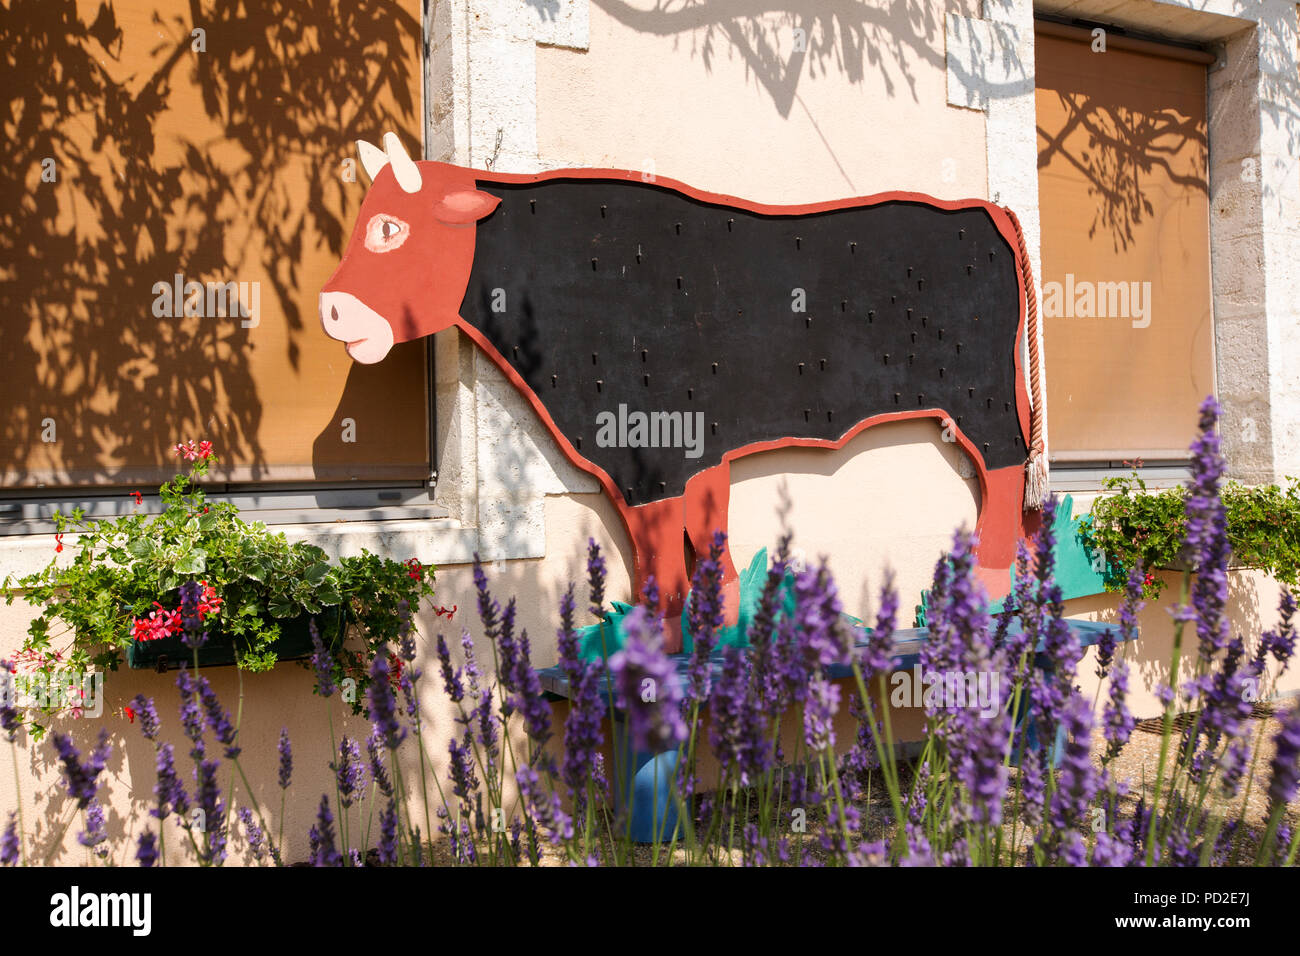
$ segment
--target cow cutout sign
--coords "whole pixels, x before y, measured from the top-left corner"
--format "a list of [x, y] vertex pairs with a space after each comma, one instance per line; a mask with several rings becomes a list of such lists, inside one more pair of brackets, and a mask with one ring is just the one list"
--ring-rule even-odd
[[[982, 495], [976, 552], [982, 577], [994, 598], [1006, 595], [1017, 539], [1026, 532], [1026, 474], [1040, 487], [1044, 462], [1019, 356], [1027, 318], [1033, 319], [1032, 288], [1018, 224], [1010, 211], [979, 200], [949, 201], [903, 192], [795, 206], [764, 205], [625, 170], [575, 169], [528, 175], [487, 172], [410, 158], [394, 133], [387, 133], [383, 149], [359, 142], [360, 158], [372, 181], [344, 256], [319, 296], [322, 327], [358, 363], [379, 363], [394, 345], [455, 327], [474, 340], [528, 400], [569, 460], [596, 477], [617, 507], [634, 547], [637, 593], [652, 574], [661, 588], [670, 651], [681, 647], [680, 616], [688, 587], [690, 552], [705, 553], [715, 529], [727, 529], [730, 461], [757, 452], [791, 446], [838, 448], [872, 424], [916, 418], [934, 418], [975, 464]], [[731, 621], [736, 614], [737, 572], [724, 554], [724, 584]]]

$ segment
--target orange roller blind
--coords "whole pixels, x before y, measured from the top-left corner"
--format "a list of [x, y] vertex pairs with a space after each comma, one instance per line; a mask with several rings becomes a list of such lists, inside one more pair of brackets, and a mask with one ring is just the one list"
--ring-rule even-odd
[[318, 328], [317, 295], [337, 262], [369, 180], [356, 162], [353, 141], [397, 129], [414, 154], [421, 144], [421, 0], [265, 0], [255, 3], [176, 0], [14, 0], [5, 15], [7, 72], [0, 169], [6, 201], [0, 208], [0, 335], [7, 368], [0, 380], [0, 474], [6, 487], [153, 483], [175, 471], [171, 445], [181, 439], [211, 438], [223, 462], [217, 476], [233, 481], [427, 477], [430, 464], [426, 344], [393, 351], [380, 370], [359, 368]]
[[1076, 40], [1036, 34], [1036, 96], [1042, 248], [1043, 316], [1051, 455], [1058, 460], [1185, 457], [1201, 399], [1214, 390], [1207, 164], [1206, 73], [1202, 64], [1123, 48], [1094, 53], [1090, 39]]

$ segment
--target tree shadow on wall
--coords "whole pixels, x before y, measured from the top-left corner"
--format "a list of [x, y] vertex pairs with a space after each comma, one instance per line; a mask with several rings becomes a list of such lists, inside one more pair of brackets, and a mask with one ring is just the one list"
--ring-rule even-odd
[[[304, 229], [322, 238], [339, 255], [361, 191], [346, 188], [338, 171], [356, 138], [372, 139], [397, 124], [374, 104], [381, 99], [418, 121], [419, 20], [388, 0], [145, 0], [77, 4], [71, 0], [5, 0], [0, 5], [0, 49], [6, 78], [0, 156], [0, 351], [7, 359], [0, 430], [0, 469], [12, 483], [134, 481], [171, 473], [169, 446], [180, 437], [216, 436], [222, 457], [261, 476], [269, 454], [258, 436], [265, 412], [250, 360], [250, 331], [233, 315], [154, 318], [155, 282], [249, 280], [265, 274], [271, 287], [261, 298], [261, 320], [287, 322], [286, 364], [299, 371], [301, 335], [317, 333], [307, 307], [315, 303], [319, 276], [303, 274]], [[47, 418], [55, 422], [57, 441], [42, 441]], [[204, 29], [202, 52], [195, 50], [194, 27]]]
[[714, 58], [729, 48], [741, 56], [749, 71], [769, 95], [782, 118], [788, 116], [797, 101], [800, 78], [840, 72], [852, 83], [862, 83], [869, 69], [879, 74], [891, 98], [904, 86], [914, 102], [918, 100], [916, 68], [944, 70], [944, 10], [923, 0], [905, 0], [872, 6], [853, 0], [793, 0], [778, 6], [767, 0], [657, 0], [651, 9], [641, 9], [626, 0], [592, 0], [602, 10], [622, 24], [637, 31], [661, 36], [688, 35], [706, 70], [711, 71]]
[[[1055, 91], [1065, 116], [1057, 129], [1048, 130], [1038, 125], [1039, 146], [1038, 169], [1046, 168], [1058, 154], [1087, 178], [1089, 195], [1097, 201], [1094, 217], [1088, 228], [1089, 239], [1109, 232], [1115, 251], [1127, 249], [1134, 238], [1133, 228], [1155, 212], [1147, 194], [1159, 170], [1170, 182], [1207, 193], [1207, 173], [1204, 161], [1207, 137], [1203, 123], [1170, 109], [1152, 109], [1139, 102], [1122, 103], [1115, 99], [1065, 91]], [[1066, 141], [1081, 132], [1087, 135], [1087, 148], [1068, 147]], [[1190, 168], [1185, 159], [1190, 146], [1193, 160]]]

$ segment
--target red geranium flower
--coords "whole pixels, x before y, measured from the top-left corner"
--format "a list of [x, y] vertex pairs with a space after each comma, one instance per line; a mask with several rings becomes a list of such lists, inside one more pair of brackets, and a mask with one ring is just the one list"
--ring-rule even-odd
[[134, 498], [135, 506], [140, 506], [142, 503], [142, 493], [138, 491], [132, 491], [127, 494]]
[[60, 553], [64, 548], [62, 541], [63, 537], [63, 533], [56, 533], [55, 537], [56, 539], [56, 553]]
[[173, 445], [173, 452], [176, 456], [181, 457], [188, 461], [207, 460], [212, 457], [213, 449], [212, 442], [207, 440], [196, 443], [193, 439]]
[[[132, 619], [132, 638], [137, 641], [150, 641], [159, 640], [181, 632], [182, 628], [180, 609], [166, 610], [159, 602], [154, 601], [154, 609], [147, 617]], [[219, 614], [224, 600], [217, 595], [215, 589], [205, 581], [199, 581], [203, 589], [197, 608], [200, 621], [206, 620], [209, 616]]]

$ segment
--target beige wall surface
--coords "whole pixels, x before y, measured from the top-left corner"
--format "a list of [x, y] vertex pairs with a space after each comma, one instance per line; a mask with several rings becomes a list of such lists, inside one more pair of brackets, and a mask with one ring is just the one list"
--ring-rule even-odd
[[658, 4], [642, 0], [594, 0], [590, 10], [590, 49], [583, 51], [542, 46], [537, 53], [537, 143], [542, 164], [645, 168], [703, 189], [770, 203], [802, 203], [899, 189], [927, 192], [942, 198], [983, 197], [986, 187], [984, 117], [980, 112], [946, 105], [944, 13], [978, 13], [974, 0], [901, 5], [887, 0], [835, 5], [813, 12], [772, 10], [753, 16], [749, 4]]

